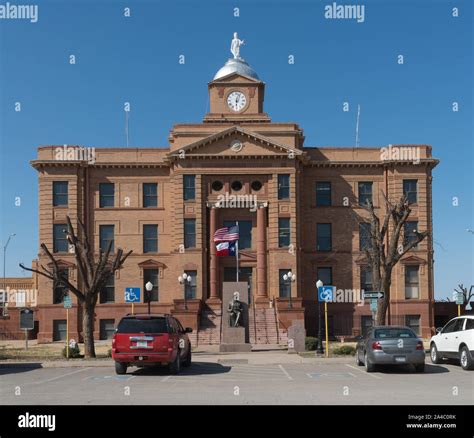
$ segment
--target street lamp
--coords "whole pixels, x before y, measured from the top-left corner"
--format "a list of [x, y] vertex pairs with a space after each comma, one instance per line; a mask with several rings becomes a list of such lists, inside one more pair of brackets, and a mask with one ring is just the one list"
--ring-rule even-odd
[[3, 247], [3, 291], [2, 312], [2, 316], [6, 313], [6, 309], [5, 305], [6, 299], [6, 251], [9, 243], [12, 237], [16, 236], [15, 232], [9, 236], [7, 241], [5, 245]]
[[152, 313], [151, 312], [151, 292], [153, 288], [153, 284], [149, 281], [145, 284], [145, 288], [147, 292], [148, 311], [148, 314]]
[[292, 274], [291, 270], [287, 272], [289, 273], [283, 275], [283, 280], [289, 284], [289, 303], [288, 307], [291, 308], [292, 308], [292, 302], [291, 287], [291, 283], [294, 283], [296, 280], [296, 274]]
[[323, 287], [324, 285], [322, 281], [318, 280], [316, 283], [317, 292], [318, 300], [318, 339], [316, 351], [317, 354], [324, 354], [324, 350], [321, 338], [321, 304], [319, 298], [319, 289]]
[[187, 303], [186, 290], [186, 286], [191, 284], [192, 278], [191, 280], [191, 275], [184, 273], [178, 277], [178, 282], [183, 285], [184, 285], [184, 309], [187, 310]]

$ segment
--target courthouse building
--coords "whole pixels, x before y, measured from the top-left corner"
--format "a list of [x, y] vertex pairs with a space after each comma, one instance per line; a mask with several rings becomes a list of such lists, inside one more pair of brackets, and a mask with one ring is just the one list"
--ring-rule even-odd
[[[274, 122], [264, 107], [265, 84], [247, 62], [239, 57], [227, 61], [208, 84], [210, 108], [201, 123], [177, 123], [171, 129], [167, 144], [151, 148], [96, 148], [92, 159], [65, 154], [63, 146], [39, 146], [37, 159], [31, 162], [39, 176], [39, 238], [55, 255], [71, 280], [78, 282], [78, 271], [64, 235], [67, 214], [75, 227], [79, 218], [83, 221], [92, 241], [96, 255], [112, 239], [114, 248], [120, 247], [134, 252], [102, 291], [96, 311], [96, 337], [104, 339], [110, 337], [115, 325], [132, 307], [124, 302], [125, 287], [140, 287], [143, 302], [144, 284], [152, 282], [152, 312], [172, 312], [186, 325], [194, 328], [193, 341], [199, 343], [220, 343], [222, 282], [236, 280], [236, 257], [217, 257], [213, 237], [216, 229], [239, 222], [239, 280], [248, 282], [249, 300], [249, 330], [251, 343], [285, 343], [288, 327], [296, 320], [303, 320], [308, 334], [316, 335], [318, 309], [315, 282], [319, 279], [342, 290], [371, 290], [371, 278], [363, 248], [367, 240], [364, 209], [359, 205], [371, 198], [379, 215], [384, 215], [384, 192], [391, 199], [398, 199], [404, 192], [408, 194], [412, 210], [407, 229], [407, 238], [414, 229], [429, 230], [429, 237], [402, 258], [393, 273], [388, 322], [410, 325], [422, 335], [429, 336], [433, 323], [432, 170], [437, 164], [428, 145], [393, 145], [389, 148], [373, 147], [306, 147], [303, 128], [292, 122]], [[61, 302], [64, 290], [40, 276], [38, 306], [39, 340], [44, 343], [64, 337], [65, 311]], [[329, 303], [329, 333], [335, 337], [352, 337], [364, 331], [373, 322], [368, 303], [360, 306], [353, 302]], [[81, 312], [73, 296], [72, 337], [80, 336]], [[184, 286], [177, 281], [182, 273], [191, 274], [192, 282]], [[291, 284], [282, 278], [290, 269], [297, 280]], [[416, 151], [417, 158], [399, 155], [400, 151]], [[47, 265], [50, 261], [40, 252], [39, 264]], [[135, 304], [135, 311], [146, 311], [146, 304]]]

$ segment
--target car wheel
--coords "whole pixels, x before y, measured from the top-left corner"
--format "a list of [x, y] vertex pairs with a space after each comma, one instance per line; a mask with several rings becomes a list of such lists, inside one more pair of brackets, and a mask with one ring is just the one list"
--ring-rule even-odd
[[366, 372], [373, 372], [375, 369], [375, 365], [369, 361], [367, 354], [368, 353], [365, 353], [364, 358], [364, 360]]
[[125, 363], [119, 362], [115, 362], [115, 368], [116, 374], [121, 375], [122, 375], [126, 374], [127, 370], [127, 364]]
[[425, 363], [420, 363], [422, 364], [416, 364], [415, 367], [415, 371], [419, 373], [421, 373], [425, 371]]
[[175, 375], [179, 374], [181, 366], [180, 352], [178, 349], [175, 360], [169, 365], [170, 373], [174, 375]]
[[439, 353], [437, 349], [436, 345], [434, 342], [431, 344], [430, 351], [430, 356], [432, 363], [436, 364], [440, 364], [442, 362], [442, 358]]
[[191, 345], [189, 345], [189, 348], [188, 353], [184, 362], [183, 363], [183, 367], [190, 367], [192, 362], [192, 358]]
[[470, 353], [467, 347], [465, 346], [461, 348], [460, 353], [460, 361], [461, 367], [465, 370], [469, 370], [473, 369], [474, 364]]
[[364, 363], [360, 360], [360, 356], [358, 350], [357, 350], [355, 355], [356, 359], [356, 362], [357, 366], [362, 366], [363, 364]]

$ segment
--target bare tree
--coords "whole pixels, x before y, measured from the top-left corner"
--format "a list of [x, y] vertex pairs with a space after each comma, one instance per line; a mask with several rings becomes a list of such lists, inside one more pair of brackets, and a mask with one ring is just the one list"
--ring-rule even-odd
[[66, 232], [67, 241], [72, 247], [78, 271], [78, 287], [71, 283], [56, 259], [43, 242], [41, 248], [51, 262], [47, 267], [41, 264], [40, 269], [29, 268], [20, 263], [21, 268], [41, 275], [53, 281], [53, 284], [62, 285], [74, 294], [83, 310], [82, 321], [83, 325], [85, 358], [95, 358], [94, 331], [95, 308], [100, 293], [110, 277], [123, 266], [125, 261], [132, 251], [125, 253], [119, 247], [115, 253], [111, 253], [112, 240], [105, 251], [100, 250], [97, 259], [94, 255], [83, 223], [78, 219], [81, 238], [77, 236], [68, 215]]
[[[428, 231], [419, 232], [418, 230], [413, 230], [409, 240], [405, 235], [404, 228], [411, 212], [407, 197], [403, 196], [395, 203], [391, 202], [383, 193], [386, 209], [382, 222], [377, 215], [372, 202], [368, 202], [361, 206], [369, 213], [368, 222], [371, 226], [368, 227], [369, 241], [364, 250], [372, 273], [372, 283], [375, 291], [384, 291], [384, 297], [378, 300], [375, 322], [378, 325], [383, 325], [390, 300], [390, 291], [392, 271], [403, 255], [415, 247], [429, 235]], [[368, 221], [358, 217], [364, 222]]]
[[454, 291], [458, 293], [462, 293], [463, 297], [463, 307], [466, 307], [474, 297], [474, 285], [470, 286], [469, 290], [461, 284], [458, 285], [459, 291], [458, 289], [454, 289]]

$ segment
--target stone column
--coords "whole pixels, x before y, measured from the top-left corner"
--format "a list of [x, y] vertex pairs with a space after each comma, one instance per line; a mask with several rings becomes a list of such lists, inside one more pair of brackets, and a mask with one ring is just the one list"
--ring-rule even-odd
[[209, 251], [210, 257], [209, 256], [210, 289], [210, 299], [218, 299], [217, 274], [217, 264], [216, 247], [214, 241], [214, 234], [216, 230], [217, 222], [217, 208], [211, 205], [210, 208], [210, 225]]
[[266, 237], [266, 205], [260, 205], [257, 210], [257, 301], [268, 302], [267, 282]]

